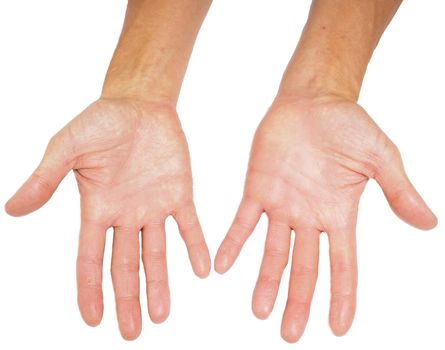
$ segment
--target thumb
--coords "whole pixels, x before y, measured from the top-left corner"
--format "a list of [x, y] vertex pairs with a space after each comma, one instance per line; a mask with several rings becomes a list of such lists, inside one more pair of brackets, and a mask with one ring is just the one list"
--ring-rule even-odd
[[6, 204], [5, 209], [7, 213], [13, 216], [20, 216], [28, 214], [38, 209], [48, 201], [62, 180], [71, 169], [73, 165], [72, 148], [68, 139], [65, 134], [63, 129], [53, 137], [49, 142], [43, 158], [38, 167], [23, 185], [18, 190]]
[[384, 192], [386, 198], [395, 214], [401, 219], [407, 223], [417, 228], [425, 230], [434, 228], [437, 224], [437, 218], [411, 183], [405, 171], [400, 153], [396, 146], [388, 139], [387, 146], [380, 157], [381, 161], [381, 165], [376, 174], [375, 178]]

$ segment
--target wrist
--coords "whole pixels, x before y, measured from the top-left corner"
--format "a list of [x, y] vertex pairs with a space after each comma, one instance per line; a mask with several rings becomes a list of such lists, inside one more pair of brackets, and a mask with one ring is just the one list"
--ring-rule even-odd
[[101, 96], [102, 99], [126, 99], [160, 103], [175, 106], [176, 102], [176, 91], [167, 83], [162, 80], [156, 80], [153, 78], [161, 74], [156, 72], [143, 71], [136, 69], [133, 70], [127, 67], [124, 70], [114, 69], [110, 66], [109, 70], [103, 85]]
[[361, 85], [361, 80], [355, 78], [350, 76], [346, 76], [337, 71], [333, 71], [332, 67], [313, 67], [301, 65], [301, 66], [292, 67], [291, 73], [288, 69], [284, 75], [276, 98], [286, 98], [299, 97], [316, 98], [322, 96], [329, 96], [341, 98], [347, 100], [356, 102], [358, 98]]
[[105, 79], [102, 94], [102, 98], [134, 98], [144, 100], [161, 100], [170, 101], [175, 105], [178, 98], [181, 86], [197, 33], [210, 5], [210, 0], [184, 0], [179, 2], [174, 0], [152, 1], [143, 1], [135, 0], [129, 2], [122, 32]]
[[103, 84], [102, 93], [102, 98], [129, 98], [141, 100], [161, 100], [170, 101], [175, 105], [182, 81], [182, 75], [173, 77], [174, 72], [178, 70], [178, 64], [172, 62], [171, 57], [176, 50], [171, 49], [167, 50], [163, 50], [149, 41], [145, 41], [137, 40], [138, 32], [134, 33], [128, 33], [124, 31], [120, 41], [114, 53]]
[[318, 95], [336, 95], [352, 101], [357, 101], [367, 65], [370, 59], [372, 53], [372, 49], [364, 46], [359, 52], [355, 47], [345, 40], [340, 40], [334, 37], [329, 33], [320, 33], [319, 30], [313, 30], [309, 27], [305, 31], [287, 67], [280, 85], [279, 95], [296, 95], [308, 93]]
[[279, 92], [279, 96], [298, 95], [306, 91], [317, 94], [327, 94], [338, 95], [349, 100], [357, 101], [367, 65], [382, 34], [400, 4], [402, 0], [388, 1], [379, 1], [369, 0], [353, 1], [335, 0], [329, 1], [313, 0], [309, 16], [298, 45], [284, 75]]

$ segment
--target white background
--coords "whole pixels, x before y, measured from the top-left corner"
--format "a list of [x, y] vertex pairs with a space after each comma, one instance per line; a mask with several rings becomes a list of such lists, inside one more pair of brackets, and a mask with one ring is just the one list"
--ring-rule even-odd
[[[142, 334], [135, 342], [124, 342], [118, 331], [109, 271], [110, 251], [109, 238], [104, 269], [105, 314], [100, 327], [90, 328], [82, 322], [76, 306], [75, 266], [79, 220], [79, 200], [74, 177], [69, 174], [48, 204], [36, 213], [19, 219], [0, 214], [0, 349], [50, 348], [71, 349], [232, 349], [252, 348], [347, 349], [403, 348], [408, 349], [444, 349], [445, 308], [444, 161], [445, 25], [443, 19], [445, 7], [443, 0], [405, 1], [385, 34], [370, 64], [359, 101], [401, 149], [409, 175], [439, 218], [439, 226], [431, 232], [418, 231], [399, 221], [391, 211], [377, 185], [370, 181], [361, 201], [358, 228], [359, 283], [357, 315], [351, 331], [341, 339], [333, 336], [328, 327], [329, 273], [326, 236], [322, 236], [319, 280], [307, 329], [299, 344], [289, 345], [280, 338], [280, 321], [286, 298], [288, 268], [273, 313], [267, 321], [256, 320], [250, 310], [251, 296], [262, 255], [266, 222], [263, 218], [231, 271], [222, 277], [213, 272], [206, 281], [195, 278], [189, 265], [185, 248], [172, 221], [168, 222], [168, 258], [172, 303], [171, 315], [164, 324], [154, 326], [144, 312]], [[199, 35], [183, 87], [178, 109], [190, 145], [194, 175], [196, 204], [213, 257], [231, 221], [241, 195], [251, 138], [258, 123], [273, 98], [285, 66], [294, 48], [307, 15], [310, 1], [216, 0], [213, 5]], [[38, 163], [49, 137], [99, 95], [102, 81], [121, 28], [126, 1], [88, 0], [68, 1], [24, 0], [0, 2], [0, 202], [4, 203]]]

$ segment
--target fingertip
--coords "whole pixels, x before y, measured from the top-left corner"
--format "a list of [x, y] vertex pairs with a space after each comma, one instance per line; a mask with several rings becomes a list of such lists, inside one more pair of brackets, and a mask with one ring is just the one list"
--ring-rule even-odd
[[296, 343], [301, 337], [303, 335], [304, 329], [295, 324], [285, 325], [284, 323], [281, 328], [281, 335], [282, 339], [289, 343]]
[[141, 327], [138, 328], [140, 329], [133, 329], [129, 330], [121, 331], [121, 334], [124, 340], [128, 341], [132, 341], [138, 338], [141, 332]]
[[5, 203], [4, 208], [5, 212], [9, 215], [15, 217], [20, 217], [26, 215], [35, 210], [36, 209], [27, 209], [26, 204], [23, 200], [20, 199], [20, 189], [19, 191]]
[[388, 183], [381, 180], [379, 182], [381, 186], [393, 212], [402, 220], [412, 226], [422, 230], [430, 230], [437, 226], [438, 220], [423, 198], [409, 180], [404, 173], [399, 185], [391, 182]]
[[214, 269], [218, 274], [222, 274], [226, 273], [229, 269], [231, 265], [229, 261], [227, 254], [219, 253], [218, 253], [215, 259], [214, 265]]
[[101, 323], [102, 317], [95, 317], [91, 318], [83, 317], [84, 322], [89, 326], [92, 327], [96, 327]]
[[204, 271], [199, 275], [197, 276], [200, 277], [202, 279], [204, 279], [208, 277], [210, 273], [211, 267], [210, 269], [210, 265], [209, 268]]
[[34, 173], [17, 191], [7, 202], [4, 207], [6, 212], [11, 216], [18, 217], [26, 215], [42, 207], [51, 197], [57, 187], [41, 176], [39, 176]]
[[437, 226], [438, 220], [436, 216], [426, 203], [420, 194], [413, 188], [413, 194], [406, 199], [406, 205], [408, 209], [412, 209], [404, 213], [408, 223], [420, 229], [424, 230], [428, 230], [432, 229]]
[[211, 267], [210, 262], [209, 262], [205, 264], [206, 265], [201, 264], [193, 269], [196, 276], [202, 279], [204, 279], [208, 277], [210, 273]]
[[260, 274], [254, 290], [252, 298], [252, 310], [254, 314], [258, 319], [263, 320], [267, 319], [271, 313], [273, 309], [279, 287], [279, 283], [275, 281], [267, 281], [263, 279]]
[[432, 214], [431, 226], [428, 228], [431, 229], [435, 228], [438, 224], [438, 220], [437, 216], [433, 213]]
[[339, 337], [345, 335], [351, 327], [353, 320], [355, 311], [355, 307], [354, 302], [350, 301], [350, 302], [345, 301], [343, 302], [335, 302], [331, 305], [331, 309], [330, 313], [329, 322], [330, 327], [334, 335]]
[[210, 273], [211, 267], [210, 261], [206, 262], [202, 264], [201, 262], [197, 267], [194, 267], [194, 272], [196, 276], [202, 279], [204, 279], [208, 277]]
[[209, 251], [199, 221], [194, 204], [192, 203], [187, 205], [174, 213], [174, 218], [178, 224], [179, 230], [187, 247], [190, 261], [194, 272], [199, 278], [205, 278], [209, 275], [211, 267], [211, 263]]
[[255, 317], [261, 320], [265, 320], [268, 318], [272, 311], [272, 306], [271, 308], [270, 303], [259, 301], [253, 300], [252, 305], [252, 310]]
[[288, 330], [283, 330], [282, 329], [281, 334], [282, 339], [291, 344], [295, 343], [301, 338], [302, 334], [295, 333], [291, 332], [286, 331]]
[[159, 288], [156, 287], [156, 283], [152, 283], [148, 285], [147, 297], [148, 301], [148, 313], [150, 318], [153, 323], [158, 324], [162, 323], [168, 318], [170, 311], [170, 296], [168, 288], [164, 289], [163, 287]]
[[119, 327], [121, 335], [125, 340], [130, 341], [134, 340], [139, 337], [142, 329], [140, 311], [135, 313], [128, 313], [119, 317]]
[[151, 321], [156, 324], [160, 324], [166, 321], [169, 315], [169, 313], [165, 314], [161, 314], [150, 317]]
[[262, 207], [257, 203], [249, 200], [243, 199], [233, 222], [226, 236], [220, 246], [217, 253], [215, 260], [214, 268], [217, 273], [222, 274], [229, 270], [238, 256], [244, 244], [253, 231], [260, 218], [263, 211]]
[[417, 226], [418, 228], [426, 231], [427, 230], [431, 230], [435, 228], [438, 224], [438, 219], [436, 215], [429, 209], [428, 210], [428, 214], [425, 215], [425, 219], [424, 220], [421, 224]]
[[103, 304], [93, 303], [89, 303], [85, 305], [84, 304], [80, 305], [79, 303], [79, 307], [82, 318], [87, 325], [91, 327], [95, 327], [98, 326], [101, 322], [103, 315]]
[[158, 324], [163, 323], [168, 317], [170, 312], [170, 308], [169, 305], [164, 305], [160, 304], [155, 307], [149, 310], [149, 314], [150, 318], [153, 323]]
[[11, 197], [4, 205], [4, 209], [7, 214], [11, 216], [17, 217], [20, 216], [17, 212], [14, 211], [14, 208], [12, 203], [11, 205], [12, 199]]
[[215, 271], [220, 274], [226, 273], [233, 265], [235, 261], [239, 254], [240, 248], [232, 245], [226, 236], [226, 238], [222, 243], [219, 249], [215, 258]]
[[103, 316], [104, 307], [103, 302], [103, 298], [101, 289], [97, 288], [78, 288], [78, 292], [77, 301], [80, 313], [84, 321], [88, 326], [95, 327], [100, 324]]
[[152, 282], [147, 284], [148, 313], [150, 318], [153, 323], [158, 324], [164, 322], [168, 318], [170, 311], [170, 294], [167, 282], [167, 279], [166, 281], [161, 283], [152, 281]]
[[206, 245], [204, 242], [198, 246], [199, 249], [190, 249], [190, 262], [191, 260], [193, 270], [196, 276], [200, 278], [205, 278], [209, 275], [211, 268], [211, 262], [209, 253]]
[[431, 211], [425, 203], [420, 204], [422, 205], [417, 205], [414, 207], [409, 208], [409, 210], [401, 210], [398, 208], [394, 209], [394, 211], [397, 215], [397, 216], [410, 225], [418, 229], [425, 230], [425, 231], [430, 230], [436, 227], [438, 223], [438, 220], [434, 213]]
[[344, 336], [348, 331], [351, 325], [344, 325], [334, 324], [330, 323], [330, 327], [333, 334], [338, 337]]
[[298, 302], [288, 299], [285, 310], [283, 315], [281, 327], [281, 335], [284, 340], [290, 343], [295, 343], [300, 339], [304, 332], [308, 321], [310, 304], [303, 302]]

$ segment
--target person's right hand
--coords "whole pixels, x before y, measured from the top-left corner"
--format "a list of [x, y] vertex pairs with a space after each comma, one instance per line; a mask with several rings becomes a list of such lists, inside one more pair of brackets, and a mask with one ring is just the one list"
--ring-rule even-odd
[[[139, 298], [139, 260], [141, 255], [146, 275], [148, 311], [153, 322], [162, 322], [168, 317], [170, 304], [166, 259], [166, 242], [164, 222], [169, 215], [174, 216], [187, 247], [193, 270], [200, 277], [206, 277], [210, 269], [210, 257], [197, 216], [193, 200], [191, 171], [187, 143], [175, 110], [167, 104], [143, 102], [129, 99], [99, 99], [68, 124], [51, 139], [41, 163], [31, 176], [4, 207], [10, 215], [17, 216], [25, 215], [39, 208], [47, 202], [61, 181], [71, 169], [75, 172], [81, 197], [81, 224], [77, 268], [78, 302], [81, 314], [86, 323], [92, 326], [99, 324], [103, 315], [102, 268], [106, 229], [114, 227], [113, 253], [111, 271], [115, 293], [117, 313], [120, 331], [125, 339], [135, 339], [141, 331], [141, 314]], [[139, 234], [142, 230], [142, 252], [139, 251]]]

